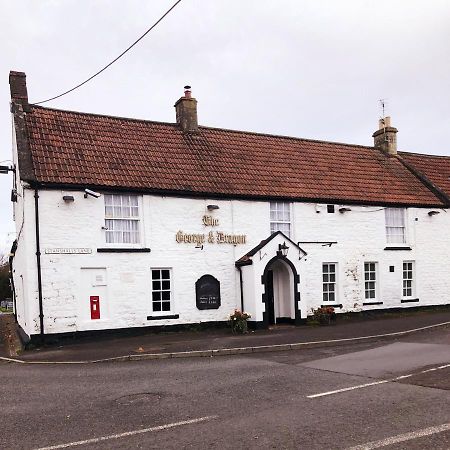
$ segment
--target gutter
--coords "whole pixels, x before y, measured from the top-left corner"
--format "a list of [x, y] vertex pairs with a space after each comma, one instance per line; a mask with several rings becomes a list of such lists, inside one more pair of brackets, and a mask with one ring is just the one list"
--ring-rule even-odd
[[41, 342], [44, 343], [44, 320], [43, 305], [42, 286], [41, 263], [40, 239], [39, 220], [39, 197], [38, 190], [37, 188], [34, 189], [35, 207], [35, 222], [36, 244], [36, 251], [37, 273], [38, 288], [39, 310], [40, 330], [40, 334]]
[[[39, 181], [39, 186], [43, 189], [58, 189], [70, 191], [78, 191], [87, 188], [104, 192], [121, 192], [145, 194], [156, 195], [161, 195], [169, 197], [202, 198], [200, 199], [208, 198], [212, 200], [242, 200], [261, 201], [265, 202], [270, 201], [278, 201], [295, 202], [346, 205], [414, 208], [441, 208], [444, 206], [440, 203], [418, 203], [379, 201], [369, 201], [362, 199], [349, 199], [325, 197], [294, 197], [247, 194], [236, 194], [201, 191], [196, 192], [185, 190], [180, 190], [156, 188], [113, 186], [84, 183], [85, 184], [50, 182], [45, 182]], [[22, 180], [31, 183], [36, 183], [36, 179], [32, 177], [29, 178], [21, 177]]]

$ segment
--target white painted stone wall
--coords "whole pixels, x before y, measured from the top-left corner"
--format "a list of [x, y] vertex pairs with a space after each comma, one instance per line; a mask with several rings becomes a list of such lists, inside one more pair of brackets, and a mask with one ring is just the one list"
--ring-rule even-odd
[[[74, 331], [220, 321], [225, 321], [234, 308], [241, 308], [239, 273], [233, 263], [270, 234], [269, 202], [178, 198], [148, 195], [141, 196], [141, 226], [142, 246], [150, 248], [151, 253], [97, 253], [96, 249], [106, 247], [104, 225], [104, 198], [84, 198], [83, 191], [39, 190], [43, 295], [46, 334]], [[299, 271], [302, 318], [322, 304], [322, 262], [338, 263], [338, 303], [343, 305], [341, 312], [450, 303], [449, 246], [450, 213], [445, 211], [432, 217], [427, 214], [430, 209], [408, 208], [407, 213], [408, 244], [413, 250], [386, 251], [384, 208], [378, 207], [350, 206], [351, 212], [328, 214], [325, 205], [297, 203], [292, 206], [293, 241], [338, 241], [330, 246], [303, 243], [299, 244], [308, 254], [299, 262], [297, 253], [291, 248], [288, 255]], [[25, 226], [19, 240], [19, 247], [14, 261], [19, 323], [28, 334], [38, 334], [39, 327], [34, 226], [34, 207], [33, 190], [25, 189], [16, 206], [16, 225], [21, 225], [18, 217], [23, 199], [25, 207]], [[277, 250], [278, 240], [265, 249], [266, 257], [255, 256], [253, 266], [243, 266], [245, 309], [252, 314], [252, 320], [262, 320], [263, 305], [261, 299], [264, 288], [261, 282], [262, 270]], [[179, 319], [147, 320], [147, 316], [154, 315], [151, 310], [151, 268], [168, 268], [172, 269], [173, 303], [171, 314], [179, 314]], [[231, 234], [244, 234], [248, 237], [245, 245], [205, 243], [203, 249], [195, 248], [194, 244], [176, 243], [175, 236], [179, 230], [189, 233], [206, 233], [219, 230]], [[197, 310], [195, 300], [195, 283], [203, 274], [211, 274], [220, 281], [222, 304], [218, 310]], [[106, 270], [106, 283], [101, 300], [102, 320], [90, 320], [88, 295], [90, 288], [82, 278], [82, 269]], [[364, 306], [364, 262], [378, 262], [379, 306]], [[402, 303], [402, 261], [415, 261], [416, 297], [421, 300], [417, 303]], [[92, 254], [46, 254], [45, 250], [59, 248], [92, 248]], [[201, 217], [206, 214], [218, 218], [220, 223], [218, 227], [204, 227]], [[221, 208], [208, 214], [207, 204], [217, 204]], [[76, 201], [67, 203], [61, 198], [65, 195], [73, 195]], [[388, 271], [391, 264], [396, 270], [392, 273]]]

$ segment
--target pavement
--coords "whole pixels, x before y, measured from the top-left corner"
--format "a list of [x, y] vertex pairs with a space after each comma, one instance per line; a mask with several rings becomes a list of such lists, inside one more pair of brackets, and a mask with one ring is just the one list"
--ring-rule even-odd
[[[72, 363], [97, 362], [112, 360], [160, 359], [180, 357], [213, 356], [288, 350], [296, 350], [310, 346], [322, 346], [376, 339], [385, 339], [394, 341], [402, 336], [439, 327], [450, 327], [450, 308], [409, 312], [376, 314], [372, 315], [338, 316], [336, 323], [329, 326], [294, 326], [282, 325], [274, 326], [267, 330], [254, 331], [244, 335], [232, 335], [229, 329], [214, 329], [198, 331], [183, 331], [149, 332], [143, 330], [143, 334], [131, 336], [104, 336], [88, 339], [62, 341], [56, 345], [44, 346], [25, 351], [12, 361], [35, 363], [54, 363], [63, 362]], [[0, 358], [6, 361], [6, 355], [0, 344]]]

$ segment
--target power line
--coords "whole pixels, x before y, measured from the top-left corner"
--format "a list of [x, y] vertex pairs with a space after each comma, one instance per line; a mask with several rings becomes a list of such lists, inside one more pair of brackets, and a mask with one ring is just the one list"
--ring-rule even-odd
[[100, 74], [108, 68], [117, 61], [129, 51], [162, 21], [182, 0], [178, 0], [142, 35], [117, 57], [97, 72], [88, 78], [84, 81], [70, 89], [58, 95], [39, 102], [32, 103], [32, 105], [37, 105], [48, 102], [55, 99], [59, 98], [77, 89], [87, 83], [94, 78]]

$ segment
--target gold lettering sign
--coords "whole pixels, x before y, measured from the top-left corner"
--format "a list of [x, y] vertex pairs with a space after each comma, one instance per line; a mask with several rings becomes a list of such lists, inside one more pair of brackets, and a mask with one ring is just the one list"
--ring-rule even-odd
[[188, 243], [203, 244], [205, 241], [205, 235], [203, 234], [191, 234], [185, 233], [181, 231], [178, 231], [176, 235], [176, 242], [181, 243]]
[[187, 243], [199, 245], [203, 245], [206, 241], [210, 244], [231, 244], [233, 245], [246, 244], [246, 235], [230, 234], [219, 231], [215, 232], [211, 231], [206, 235], [197, 233], [186, 233], [180, 230], [176, 234], [175, 238], [177, 243]]
[[208, 226], [218, 226], [219, 224], [219, 219], [217, 218], [213, 218], [212, 216], [208, 215], [204, 215], [202, 219], [203, 225]]
[[[203, 233], [186, 233], [181, 230], [176, 233], [175, 239], [177, 243], [182, 243], [195, 244], [202, 247], [204, 243], [215, 244], [213, 243], [222, 244], [229, 244], [233, 245], [246, 244], [246, 235], [230, 234], [220, 231], [209, 231], [207, 234]], [[202, 218], [202, 224], [207, 227], [212, 227], [219, 226], [219, 219], [209, 215], [204, 215]]]
[[240, 244], [245, 244], [246, 242], [246, 235], [240, 235], [228, 234], [221, 232], [216, 232], [216, 242], [220, 244], [227, 243], [235, 245]]

